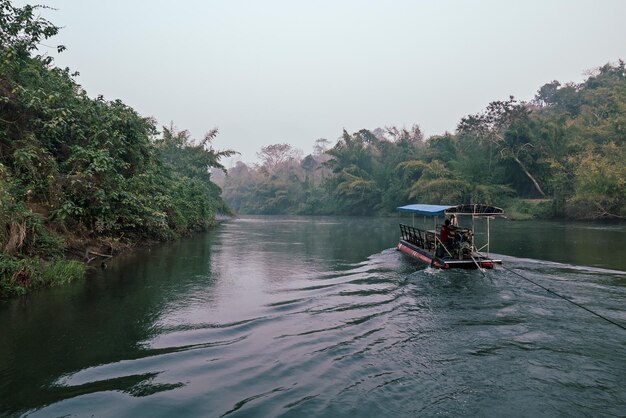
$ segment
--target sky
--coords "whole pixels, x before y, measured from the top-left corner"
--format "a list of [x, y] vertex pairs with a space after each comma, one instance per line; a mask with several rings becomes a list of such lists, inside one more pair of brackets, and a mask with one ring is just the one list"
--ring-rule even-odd
[[[626, 57], [626, 0], [526, 0], [522, 1], [416, 0], [220, 0], [36, 0], [56, 10], [39, 10], [41, 15], [62, 28], [60, 34], [45, 43], [50, 46], [64, 44], [68, 49], [59, 55], [50, 47], [56, 65], [80, 72], [77, 80], [92, 98], [102, 94], [107, 100], [119, 99], [144, 116], [154, 117], [160, 126], [172, 123], [200, 140], [212, 127], [220, 130], [213, 147], [237, 150], [241, 155], [223, 162], [229, 167], [238, 159], [248, 163], [255, 162], [261, 146], [287, 142], [305, 154], [311, 153], [316, 139], [325, 138], [334, 143], [344, 130], [351, 132], [388, 126], [409, 127], [417, 123], [426, 137], [454, 131], [461, 117], [483, 111], [489, 102], [514, 96], [521, 100], [531, 100], [542, 85], [556, 79], [562, 83], [583, 81], [591, 69]], [[15, 6], [31, 2], [13, 0]]]

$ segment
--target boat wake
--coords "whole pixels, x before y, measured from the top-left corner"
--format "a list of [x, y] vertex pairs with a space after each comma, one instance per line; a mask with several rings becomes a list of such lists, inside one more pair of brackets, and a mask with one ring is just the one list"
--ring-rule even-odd
[[[112, 416], [158, 413], [216, 417], [242, 413], [257, 416], [325, 416], [506, 415], [499, 400], [506, 398], [507, 411], [523, 411], [529, 415], [543, 416], [562, 411], [576, 401], [584, 413], [623, 411], [626, 403], [621, 387], [626, 359], [623, 349], [623, 337], [609, 333], [598, 319], [584, 312], [571, 312], [571, 307], [500, 268], [486, 272], [419, 267], [394, 249], [387, 249], [357, 263], [336, 265], [334, 270], [303, 264], [301, 270], [267, 269], [268, 275], [258, 280], [249, 276], [246, 266], [228, 265], [230, 275], [214, 282], [199, 276], [195, 285], [171, 299], [151, 322], [148, 335], [126, 354], [62, 376], [51, 385], [58, 401], [26, 412], [33, 416], [69, 415], [82, 412], [85, 404]], [[624, 273], [607, 270], [502, 256], [505, 265], [572, 297], [617, 320], [626, 323]], [[206, 284], [202, 297], [196, 297], [199, 283]]]

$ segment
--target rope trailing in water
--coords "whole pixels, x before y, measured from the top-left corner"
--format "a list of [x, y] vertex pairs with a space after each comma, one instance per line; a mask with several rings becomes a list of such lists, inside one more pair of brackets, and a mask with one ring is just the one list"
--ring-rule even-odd
[[474, 263], [482, 274], [484, 278], [486, 275], [484, 270], [479, 264], [474, 257], [470, 254], [470, 256]]
[[517, 272], [510, 269], [505, 266], [501, 266], [506, 270], [537, 286], [558, 297], [589, 312], [590, 313], [610, 323], [615, 325], [624, 330], [626, 330], [626, 327], [586, 307], [566, 297], [561, 295], [554, 291], [528, 278]]

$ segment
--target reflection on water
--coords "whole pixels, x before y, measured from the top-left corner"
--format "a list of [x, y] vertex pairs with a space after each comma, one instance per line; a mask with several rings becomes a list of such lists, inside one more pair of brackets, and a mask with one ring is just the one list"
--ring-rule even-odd
[[[255, 217], [229, 222], [211, 233], [118, 260], [83, 283], [40, 293], [0, 306], [0, 414], [40, 416], [305, 416], [621, 416], [626, 410], [626, 332], [558, 298], [502, 269], [486, 272], [432, 270], [415, 264], [393, 249], [398, 219], [344, 218], [287, 218]], [[599, 258], [595, 268], [535, 260], [535, 255], [515, 251], [528, 245], [526, 232], [536, 236], [548, 228], [542, 223], [501, 223], [494, 230], [492, 250], [525, 258], [503, 256], [506, 266], [622, 324], [626, 324], [626, 276], [613, 261]], [[581, 250], [562, 245], [561, 259], [552, 244], [545, 246], [555, 260], [565, 262]], [[591, 227], [578, 233], [559, 224], [552, 237], [593, 234]], [[614, 240], [613, 228], [598, 235]]]

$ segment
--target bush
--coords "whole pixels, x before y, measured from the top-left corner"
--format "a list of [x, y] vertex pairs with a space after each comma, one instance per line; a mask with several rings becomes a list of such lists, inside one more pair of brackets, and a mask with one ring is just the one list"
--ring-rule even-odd
[[82, 278], [85, 276], [86, 270], [85, 264], [77, 261], [58, 258], [53, 260], [44, 267], [40, 275], [41, 279], [40, 282], [41, 286], [54, 286], [66, 284]]
[[0, 298], [19, 296], [38, 288], [51, 287], [66, 284], [84, 277], [86, 272], [86, 266], [81, 262], [59, 258], [46, 262], [37, 258], [29, 257], [24, 257], [18, 258], [5, 253], [0, 255]]
[[513, 220], [526, 220], [538, 218], [549, 218], [553, 217], [554, 210], [552, 201], [549, 199], [512, 199], [506, 206], [505, 212], [507, 217]]

